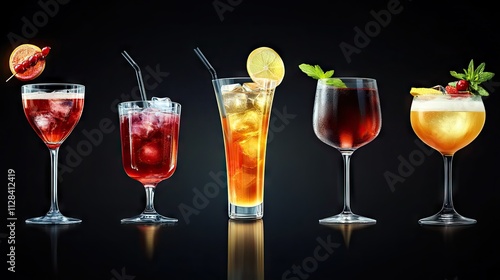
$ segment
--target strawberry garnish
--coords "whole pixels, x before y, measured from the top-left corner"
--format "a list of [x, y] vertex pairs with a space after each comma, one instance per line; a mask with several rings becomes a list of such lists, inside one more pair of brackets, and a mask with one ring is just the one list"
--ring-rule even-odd
[[457, 94], [458, 92], [457, 88], [453, 86], [449, 85], [448, 84], [445, 88], [447, 94]]

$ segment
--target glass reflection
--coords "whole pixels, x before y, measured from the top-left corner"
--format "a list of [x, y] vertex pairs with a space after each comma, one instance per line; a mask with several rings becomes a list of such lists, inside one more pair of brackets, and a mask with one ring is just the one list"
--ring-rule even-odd
[[159, 224], [139, 224], [141, 225], [137, 225], [137, 227], [141, 233], [142, 235], [142, 239], [143, 247], [146, 257], [150, 259], [154, 256], [154, 249], [155, 249], [158, 237], [158, 232], [161, 226], [163, 225]]
[[374, 224], [330, 224], [328, 225], [323, 225], [325, 226], [341, 232], [342, 235], [346, 246], [348, 248], [350, 243], [351, 237], [353, 232], [359, 230], [372, 226]]
[[49, 225], [29, 225], [27, 226], [37, 228], [42, 230], [49, 235], [50, 239], [51, 253], [51, 262], [53, 271], [56, 275], [58, 272], [58, 243], [60, 236], [63, 232], [67, 232], [68, 230], [73, 229], [79, 226], [78, 224], [53, 224]]
[[228, 224], [228, 280], [264, 280], [264, 237], [263, 220], [235, 220], [229, 219]]
[[465, 231], [468, 229], [473, 228], [473, 225], [447, 226], [440, 227], [432, 225], [421, 225], [421, 227], [433, 232], [437, 232], [441, 234], [445, 243], [453, 243], [455, 238], [463, 231]]

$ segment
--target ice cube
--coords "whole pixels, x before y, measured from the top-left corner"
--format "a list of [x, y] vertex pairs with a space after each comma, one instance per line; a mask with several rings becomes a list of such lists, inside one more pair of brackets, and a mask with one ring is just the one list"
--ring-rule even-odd
[[132, 128], [131, 130], [132, 134], [142, 138], [147, 138], [152, 131], [158, 126], [158, 121], [156, 116], [155, 115], [154, 111], [158, 110], [153, 108], [149, 108], [138, 114], [141, 118], [134, 118], [134, 119], [131, 124]]
[[243, 85], [243, 89], [247, 92], [258, 91], [260, 88], [259, 84], [252, 82], [254, 83], [244, 83]]
[[256, 178], [255, 171], [247, 172], [245, 172], [245, 168], [242, 168], [234, 173], [232, 177], [231, 176], [231, 181], [236, 182], [238, 182], [238, 188], [255, 188], [256, 182]]
[[256, 166], [257, 160], [258, 151], [259, 147], [259, 142], [258, 136], [254, 135], [252, 136], [247, 138], [240, 142], [240, 147], [242, 152], [246, 157], [244, 162], [247, 162], [246, 167], [251, 167]]
[[259, 128], [262, 117], [262, 115], [255, 111], [248, 111], [243, 113], [237, 114], [232, 114], [227, 116], [231, 130], [239, 133], [240, 134], [244, 134], [244, 137], [247, 137], [249, 133], [257, 133], [258, 128]]
[[34, 122], [36, 126], [36, 127], [42, 131], [48, 131], [51, 126], [51, 124], [55, 122], [55, 120], [53, 116], [49, 114], [40, 114], [42, 115], [38, 115], [34, 118]]
[[63, 118], [67, 117], [71, 110], [74, 103], [70, 100], [49, 100], [49, 104], [51, 113], [56, 117]]
[[170, 111], [171, 106], [171, 102], [170, 98], [166, 97], [160, 98], [162, 97], [152, 97], [151, 99], [152, 103], [152, 107], [160, 110], [164, 112], [166, 111]]
[[235, 92], [243, 92], [243, 87], [242, 89], [241, 84], [238, 83], [236, 84], [222, 85], [221, 90], [222, 93]]
[[226, 109], [226, 113], [239, 113], [245, 111], [247, 108], [247, 95], [243, 93], [225, 93], [223, 97], [225, 109]]
[[445, 87], [444, 87], [441, 85], [435, 85], [437, 86], [433, 86], [432, 88], [440, 91], [444, 94], [447, 94]]
[[271, 107], [267, 104], [270, 104], [272, 101], [272, 96], [268, 94], [265, 92], [261, 92], [253, 98], [252, 99], [253, 106], [259, 110], [261, 112], [265, 112], [266, 108], [267, 107]]

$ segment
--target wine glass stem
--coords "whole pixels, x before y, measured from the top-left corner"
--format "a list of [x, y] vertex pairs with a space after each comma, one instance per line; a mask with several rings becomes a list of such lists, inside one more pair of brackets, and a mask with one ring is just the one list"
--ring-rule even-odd
[[57, 182], [58, 178], [58, 157], [59, 147], [53, 149], [49, 149], [50, 153], [51, 169], [51, 205], [48, 213], [51, 214], [56, 214], [60, 213], [58, 203], [58, 186]]
[[144, 211], [142, 212], [145, 214], [155, 214], [156, 212], [155, 208], [154, 207], [154, 198], [155, 186], [151, 185], [145, 185], [146, 199], [146, 206]]
[[453, 155], [443, 155], [444, 165], [444, 192], [443, 211], [448, 212], [454, 212], [454, 209], [452, 195], [452, 190], [453, 186], [452, 181], [452, 165]]
[[344, 165], [344, 179], [344, 200], [343, 213], [352, 213], [350, 205], [350, 162], [351, 156], [353, 152], [351, 151], [341, 151], [342, 156]]

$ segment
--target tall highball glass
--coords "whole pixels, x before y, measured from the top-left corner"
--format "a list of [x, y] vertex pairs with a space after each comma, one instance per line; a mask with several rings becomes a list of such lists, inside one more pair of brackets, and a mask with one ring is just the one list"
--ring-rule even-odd
[[224, 140], [227, 175], [228, 193], [228, 216], [232, 219], [259, 219], [263, 217], [264, 184], [265, 163], [268, 130], [272, 104], [276, 85], [276, 81], [263, 79], [257, 83], [248, 77], [235, 77], [212, 80], [219, 110]]

